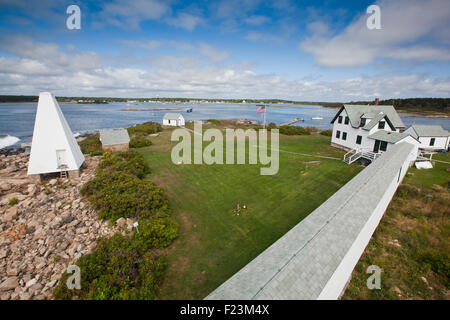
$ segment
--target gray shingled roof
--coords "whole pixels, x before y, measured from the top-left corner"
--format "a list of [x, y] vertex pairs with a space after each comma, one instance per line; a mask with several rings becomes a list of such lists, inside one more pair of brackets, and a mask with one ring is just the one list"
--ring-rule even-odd
[[395, 126], [392, 123], [387, 115], [381, 112], [379, 114], [375, 115], [373, 115], [371, 120], [363, 127], [363, 129], [368, 130], [370, 130], [380, 122], [378, 121], [380, 121], [385, 118], [386, 120], [386, 121], [391, 128], [391, 129], [395, 130]]
[[381, 199], [392, 182], [398, 175], [399, 169], [415, 147], [408, 143], [401, 143], [393, 146], [379, 158], [362, 171], [298, 224], [258, 256], [205, 298], [213, 300], [286, 299], [290, 300], [305, 299], [317, 299], [344, 258], [368, 222], [373, 216], [373, 212], [379, 205]]
[[100, 130], [100, 140], [102, 143], [102, 145], [111, 145], [128, 143], [130, 142], [130, 138], [126, 129], [108, 129], [104, 130]]
[[413, 125], [412, 128], [417, 134], [420, 137], [446, 137], [450, 135], [449, 131], [445, 130], [441, 126], [437, 125]]
[[368, 136], [368, 138], [377, 139], [375, 140], [385, 141], [390, 143], [394, 143], [394, 144], [400, 141], [406, 137], [411, 135], [405, 132], [401, 133], [395, 132], [391, 132], [384, 130], [380, 130], [376, 132]]
[[183, 116], [179, 113], [166, 113], [163, 118], [163, 119], [168, 120], [178, 120], [178, 119], [181, 115], [181, 117]]
[[357, 128], [360, 126], [361, 117], [364, 115], [367, 117], [376, 117], [381, 112], [387, 116], [395, 128], [405, 128], [405, 126], [395, 109], [392, 105], [349, 105], [347, 104], [342, 107], [330, 123], [334, 123], [334, 122], [343, 109], [345, 109], [349, 117], [352, 127]]

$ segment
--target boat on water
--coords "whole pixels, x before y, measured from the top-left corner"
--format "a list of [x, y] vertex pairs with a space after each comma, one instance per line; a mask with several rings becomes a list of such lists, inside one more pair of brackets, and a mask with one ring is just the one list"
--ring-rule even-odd
[[295, 118], [294, 121], [300, 122], [301, 121], [305, 121], [304, 118]]
[[312, 117], [311, 120], [323, 120], [323, 117]]

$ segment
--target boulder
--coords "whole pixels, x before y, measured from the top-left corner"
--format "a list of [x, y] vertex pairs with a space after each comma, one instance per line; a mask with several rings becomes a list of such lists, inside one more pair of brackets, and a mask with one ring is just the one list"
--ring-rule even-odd
[[18, 278], [14, 276], [8, 278], [0, 284], [0, 292], [2, 292], [12, 290], [19, 286]]

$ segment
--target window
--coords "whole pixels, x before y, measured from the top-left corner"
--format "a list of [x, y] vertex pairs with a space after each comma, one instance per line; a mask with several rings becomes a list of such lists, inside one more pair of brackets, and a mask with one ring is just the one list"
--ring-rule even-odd
[[381, 151], [386, 151], [387, 149], [387, 142], [385, 141], [381, 141], [380, 148]]
[[340, 133], [342, 133], [338, 130], [336, 133], [336, 138], [340, 139], [338, 138], [340, 138]]
[[435, 138], [431, 138], [430, 141], [430, 146], [434, 146], [435, 142]]
[[361, 122], [360, 126], [363, 127], [365, 126], [366, 122], [366, 118], [361, 118]]
[[343, 140], [346, 140], [347, 136], [347, 133], [345, 132], [343, 132], [342, 137]]
[[378, 124], [378, 129], [384, 129], [385, 127], [385, 121], [380, 121]]
[[345, 123], [346, 125], [349, 124], [349, 117], [345, 117]]
[[356, 139], [356, 144], [359, 144], [360, 145], [362, 141], [362, 136], [358, 135]]
[[341, 125], [343, 117], [341, 116], [339, 116], [338, 119], [338, 123], [340, 123]]

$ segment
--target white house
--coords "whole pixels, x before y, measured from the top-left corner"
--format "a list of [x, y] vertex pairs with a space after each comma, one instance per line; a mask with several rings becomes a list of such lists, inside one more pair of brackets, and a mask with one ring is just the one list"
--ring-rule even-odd
[[43, 174], [57, 172], [68, 172], [70, 176], [78, 176], [80, 168], [85, 160], [78, 144], [74, 137], [70, 128], [53, 94], [49, 92], [40, 92], [37, 108], [28, 167], [28, 175], [34, 176], [38, 178]]
[[185, 124], [185, 120], [183, 116], [179, 113], [166, 113], [163, 118], [163, 125], [172, 126], [184, 126]]
[[446, 150], [449, 148], [450, 138], [450, 132], [444, 129], [438, 125], [413, 125], [404, 132], [407, 133], [416, 138], [420, 143], [419, 148], [427, 151]]
[[[399, 135], [400, 131], [406, 127], [392, 105], [344, 105], [339, 110], [331, 122], [333, 126], [331, 145], [348, 151], [353, 150], [368, 150], [375, 153], [382, 151], [386, 151], [389, 143], [397, 143], [407, 138], [403, 135]], [[384, 134], [373, 135], [381, 130]], [[390, 133], [393, 135], [386, 135]]]

